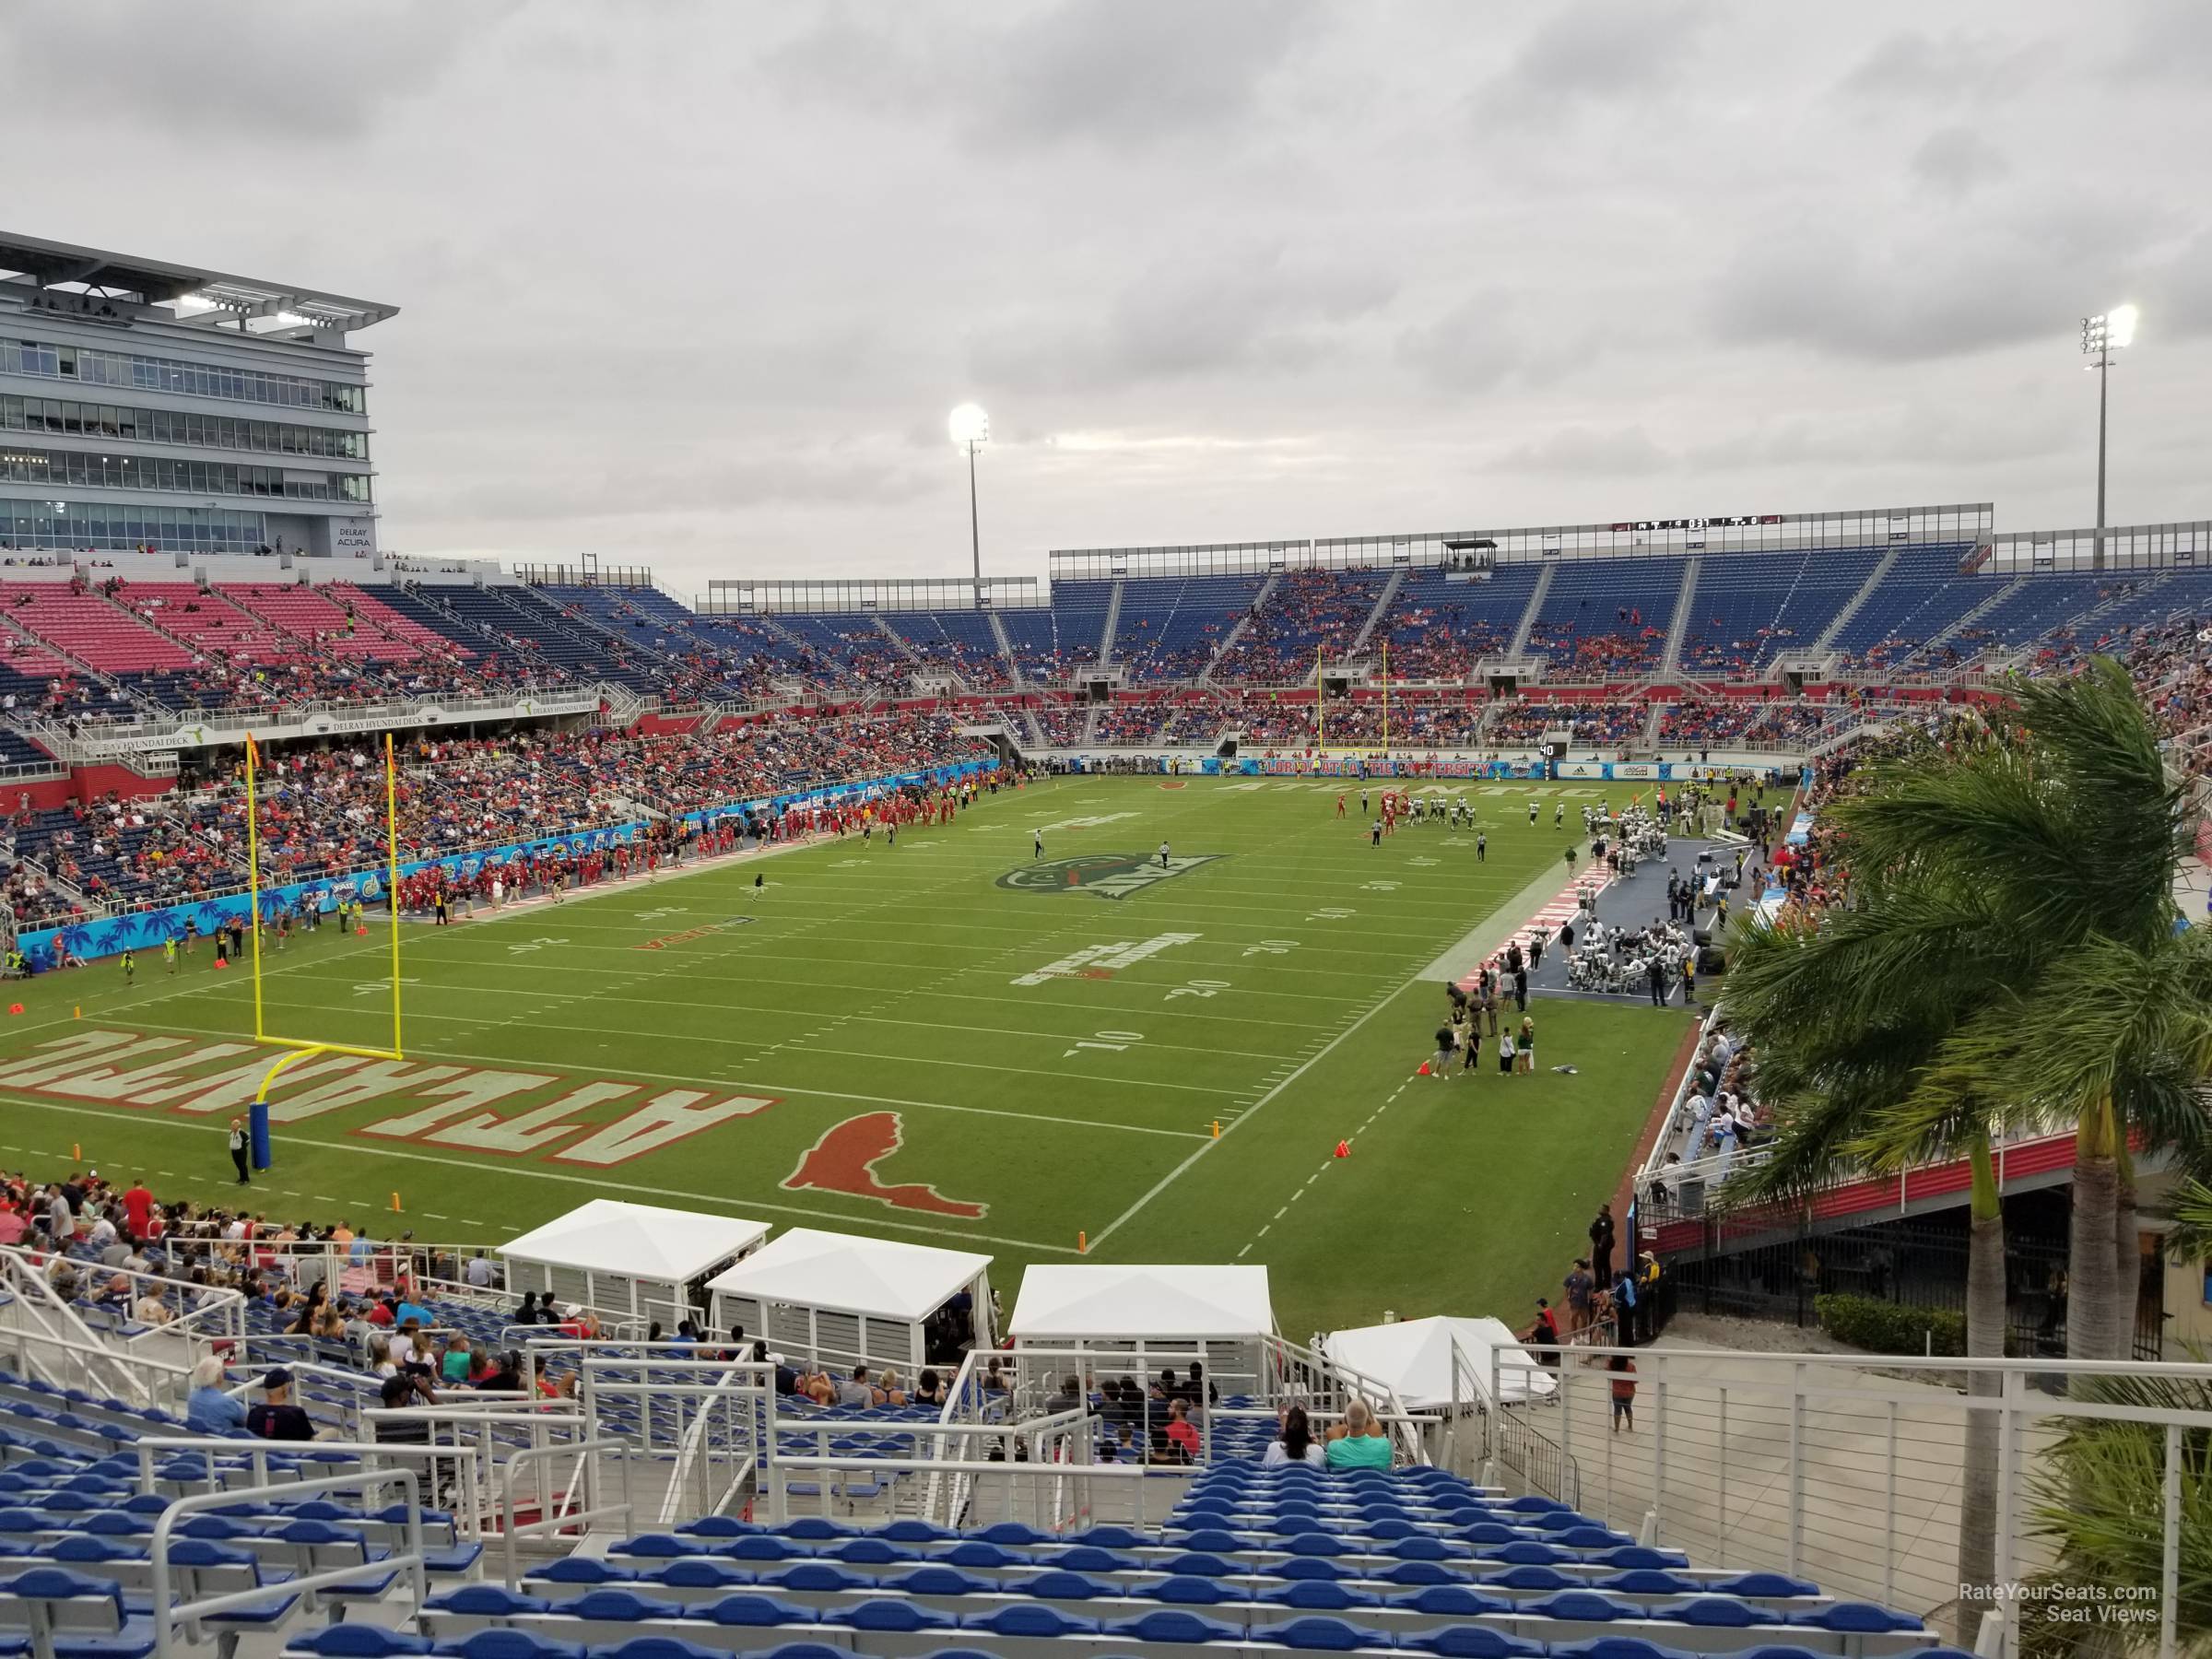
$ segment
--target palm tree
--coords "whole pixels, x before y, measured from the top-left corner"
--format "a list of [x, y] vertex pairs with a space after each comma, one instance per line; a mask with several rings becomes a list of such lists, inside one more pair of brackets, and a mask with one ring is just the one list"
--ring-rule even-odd
[[[1887, 1109], [1860, 1148], [1887, 1169], [1963, 1145], [2004, 1117], [2072, 1126], [2077, 1141], [2069, 1260], [2068, 1353], [2078, 1359], [2125, 1357], [2139, 1272], [2127, 1147], [2131, 1135], [2198, 1161], [2207, 1147], [2206, 1119], [2193, 1087], [2212, 1062], [2212, 938], [2177, 932], [2171, 875], [2181, 848], [2183, 791], [2167, 776], [2154, 727], [2120, 664], [2099, 657], [2071, 679], [2015, 685], [2016, 710], [1982, 740], [1886, 771], [1871, 793], [1839, 808], [1856, 871], [1897, 872], [1949, 893], [1978, 939], [1983, 986], [1904, 1095]], [[1898, 996], [1923, 995], [1928, 978], [1903, 962]]]
[[[1966, 1156], [1973, 1170], [1968, 1295], [1969, 1355], [2001, 1357], [2006, 1322], [2003, 1221], [1991, 1146], [2001, 1116], [2071, 1124], [2077, 1135], [2067, 1347], [2073, 1358], [2124, 1358], [2137, 1297], [2130, 1130], [2200, 1166], [2212, 1142], [2194, 1086], [2212, 1065], [2212, 935], [2176, 933], [2171, 878], [2181, 834], [2181, 790], [2167, 780], [2154, 731], [2120, 665], [2100, 658], [2072, 680], [2017, 688], [2018, 710], [2003, 724], [1948, 748], [1928, 744], [1877, 771], [1865, 793], [1830, 809], [1852, 879], [1851, 904], [1810, 930], [1743, 919], [1733, 938], [1727, 998], [1734, 1018], [1760, 1052], [1760, 1088], [1781, 1124], [1770, 1157], [1727, 1183], [1728, 1205], [1800, 1194], [1848, 1168], [1892, 1169], [1935, 1155]], [[1997, 1428], [1994, 1412], [1969, 1415], [1959, 1569], [1961, 1584], [1988, 1584], [1994, 1572]], [[1995, 1393], [1994, 1378], [1981, 1377], [1973, 1392]]]
[[[1759, 1051], [1760, 1095], [1775, 1109], [1779, 1127], [1768, 1156], [1728, 1180], [1718, 1199], [1726, 1207], [1794, 1200], [1865, 1164], [1862, 1149], [1887, 1111], [1940, 1061], [1944, 1044], [1987, 994], [1986, 957], [2003, 933], [1971, 885], [1958, 889], [1914, 868], [1859, 872], [1854, 865], [1854, 909], [1836, 914], [1816, 932], [1745, 921], [1733, 937], [1726, 996], [1732, 1022]], [[1989, 1135], [1976, 1126], [1961, 1138], [1973, 1170], [1967, 1298], [1967, 1353], [1973, 1358], [2002, 1358], [2006, 1326], [2004, 1225]], [[1958, 1570], [1961, 1586], [1991, 1586], [1995, 1577], [1998, 1424], [1994, 1411], [1975, 1411], [1967, 1418]], [[1997, 1376], [1984, 1371], [1970, 1374], [1973, 1394], [1995, 1395]], [[1962, 1596], [1962, 1620], [1974, 1604]]]

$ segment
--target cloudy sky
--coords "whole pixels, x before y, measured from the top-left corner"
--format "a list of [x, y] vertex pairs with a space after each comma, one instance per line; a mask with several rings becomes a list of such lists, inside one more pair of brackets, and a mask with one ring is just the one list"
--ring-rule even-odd
[[19, 160], [4, 193], [7, 228], [391, 300], [404, 314], [371, 331], [384, 545], [400, 550], [648, 564], [684, 594], [715, 575], [941, 574], [967, 569], [966, 473], [945, 439], [945, 411], [970, 397], [989, 406], [997, 441], [981, 461], [985, 570], [1041, 575], [1044, 549], [1994, 500], [2000, 529], [2086, 524], [2093, 510], [2094, 380], [2078, 367], [2079, 316], [2130, 299], [2145, 307], [2141, 341], [2114, 377], [2113, 523], [2212, 515], [2212, 6], [2186, 3], [1788, 6], [1612, 0], [1506, 6], [1465, 0], [1041, 0], [1036, 4], [508, 3], [147, 5], [77, 0], [0, 11], [0, 139]]

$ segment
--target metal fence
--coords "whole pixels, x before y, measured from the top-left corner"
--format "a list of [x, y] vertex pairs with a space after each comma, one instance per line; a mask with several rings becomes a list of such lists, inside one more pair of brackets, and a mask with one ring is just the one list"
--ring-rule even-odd
[[[1573, 1481], [1583, 1512], [1709, 1570], [1773, 1571], [1813, 1579], [1830, 1595], [1881, 1602], [1943, 1621], [1984, 1654], [2018, 1654], [2022, 1610], [2081, 1577], [2061, 1561], [2054, 1512], [2065, 1496], [2052, 1454], [2070, 1425], [2124, 1426], [2165, 1501], [2125, 1516], [2136, 1559], [2160, 1562], [2156, 1586], [2105, 1585], [2088, 1615], [2139, 1649], [2156, 1628], [2164, 1655], [2175, 1653], [2183, 1602], [2182, 1552], [2201, 1559], [2204, 1445], [2212, 1425], [2212, 1365], [2134, 1366], [2045, 1360], [1978, 1360], [1756, 1354], [1709, 1349], [1499, 1350], [1456, 1363], [1447, 1459], [1470, 1478], [1551, 1495]], [[1970, 1419], [1994, 1429], [1994, 1571], [1989, 1583], [1960, 1584], [1959, 1534], [1970, 1490]], [[2124, 1381], [2147, 1404], [2092, 1403], [2069, 1394], [2088, 1378]], [[1535, 1403], [1488, 1406], [1517, 1374], [1543, 1374], [1558, 1386]], [[2155, 1403], [2159, 1387], [2181, 1403]]]

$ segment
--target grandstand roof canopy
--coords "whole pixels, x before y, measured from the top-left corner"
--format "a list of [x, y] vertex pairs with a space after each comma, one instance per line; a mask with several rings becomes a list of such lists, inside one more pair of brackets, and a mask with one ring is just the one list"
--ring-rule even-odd
[[1171, 1340], [1231, 1339], [1274, 1335], [1276, 1328], [1266, 1268], [1263, 1266], [1081, 1264], [1028, 1267], [1008, 1329], [1017, 1339], [1037, 1342], [1097, 1338]]
[[1534, 1357], [1522, 1348], [1514, 1333], [1498, 1318], [1430, 1317], [1338, 1331], [1325, 1338], [1327, 1358], [1389, 1387], [1406, 1409], [1427, 1409], [1453, 1403], [1452, 1349], [1455, 1340], [1464, 1352], [1477, 1386], [1488, 1393], [1492, 1348], [1506, 1361], [1498, 1376], [1499, 1393], [1508, 1404], [1553, 1394], [1558, 1384], [1551, 1374], [1534, 1368]]
[[596, 1198], [501, 1247], [501, 1256], [554, 1266], [668, 1283], [686, 1283], [759, 1242], [771, 1225], [747, 1218]]
[[0, 272], [29, 276], [39, 288], [80, 285], [86, 289], [133, 296], [145, 304], [167, 304], [192, 297], [214, 308], [196, 316], [185, 312], [184, 321], [276, 318], [288, 317], [324, 328], [348, 330], [365, 327], [397, 314], [398, 306], [333, 294], [276, 280], [253, 278], [0, 230]]
[[984, 1273], [994, 1259], [987, 1255], [806, 1229], [793, 1229], [711, 1280], [710, 1289], [727, 1295], [890, 1319], [923, 1321]]

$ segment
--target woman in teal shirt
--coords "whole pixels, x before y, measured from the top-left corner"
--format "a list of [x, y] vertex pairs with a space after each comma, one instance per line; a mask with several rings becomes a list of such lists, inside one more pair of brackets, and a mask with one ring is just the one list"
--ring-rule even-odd
[[1326, 1466], [1331, 1469], [1363, 1468], [1388, 1469], [1392, 1465], [1392, 1446], [1365, 1401], [1355, 1396], [1347, 1406], [1342, 1424], [1332, 1433], [1325, 1449]]

